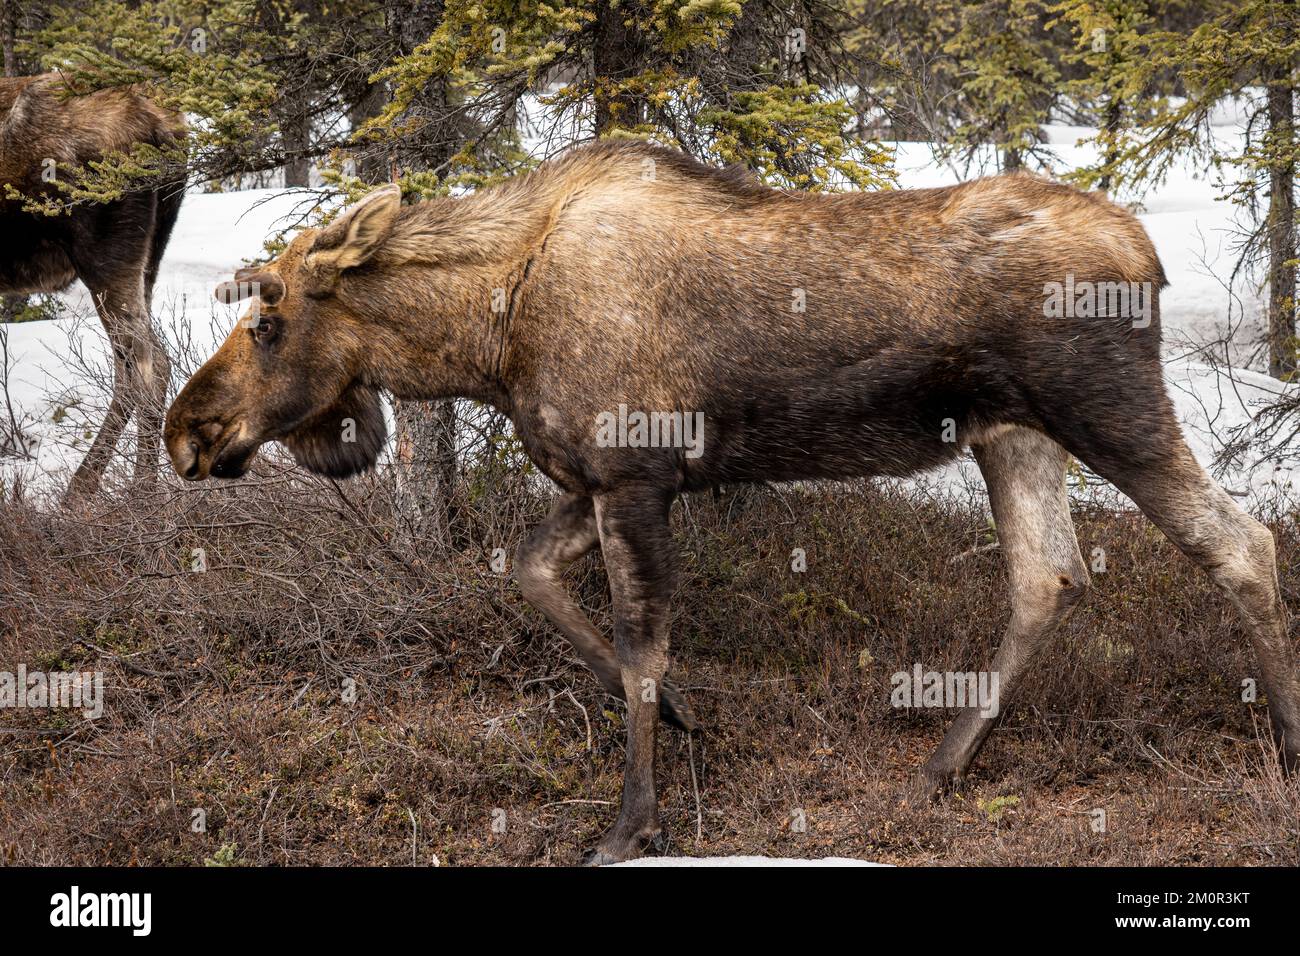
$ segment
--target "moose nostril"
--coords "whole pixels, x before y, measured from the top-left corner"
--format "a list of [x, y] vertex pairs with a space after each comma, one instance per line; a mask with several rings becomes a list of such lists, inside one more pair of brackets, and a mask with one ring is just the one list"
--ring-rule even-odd
[[200, 457], [200, 447], [197, 441], [191, 440], [189, 443], [189, 450], [192, 456], [189, 466], [185, 469], [184, 478], [191, 479], [197, 477], [200, 467], [199, 459]]

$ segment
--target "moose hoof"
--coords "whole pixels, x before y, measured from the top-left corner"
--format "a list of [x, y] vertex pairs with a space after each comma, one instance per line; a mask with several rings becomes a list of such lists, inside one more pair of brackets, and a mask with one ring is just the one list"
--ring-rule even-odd
[[910, 788], [910, 799], [918, 805], [923, 805], [937, 802], [944, 796], [961, 788], [965, 776], [959, 771], [948, 768], [932, 767], [927, 764], [914, 779]]
[[687, 733], [691, 733], [697, 730], [699, 726], [687, 701], [674, 685], [667, 681], [663, 681], [660, 688], [659, 712], [662, 721]]
[[581, 861], [583, 866], [603, 866], [638, 858], [644, 855], [662, 855], [668, 851], [669, 841], [665, 830], [660, 826], [648, 835], [637, 835], [630, 838], [622, 837], [612, 831], [604, 836], [596, 847], [584, 853]]

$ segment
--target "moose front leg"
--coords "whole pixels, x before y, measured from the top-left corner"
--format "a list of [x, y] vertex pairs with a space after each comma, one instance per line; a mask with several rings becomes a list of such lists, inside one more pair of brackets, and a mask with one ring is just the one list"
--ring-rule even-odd
[[663, 679], [667, 668], [669, 608], [673, 583], [673, 547], [668, 520], [673, 493], [654, 487], [639, 486], [620, 489], [595, 498], [596, 519], [611, 589], [614, 615], [615, 647], [627, 708], [627, 745], [621, 807], [617, 821], [585, 859], [592, 866], [638, 857], [647, 845], [661, 840], [655, 777], [655, 741]]
[[[609, 694], [624, 698], [622, 674], [613, 646], [602, 636], [563, 585], [561, 578], [564, 569], [590, 551], [599, 539], [591, 496], [569, 493], [557, 499], [548, 517], [529, 534], [519, 547], [515, 559], [515, 578], [525, 599], [544, 614], [578, 653]], [[660, 713], [662, 720], [690, 733], [697, 728], [696, 720], [684, 696], [666, 680], [661, 688]]]

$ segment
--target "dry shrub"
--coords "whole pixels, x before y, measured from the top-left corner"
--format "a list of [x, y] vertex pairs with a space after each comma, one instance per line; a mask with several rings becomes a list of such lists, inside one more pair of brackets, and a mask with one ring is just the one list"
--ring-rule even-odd
[[[0, 511], [0, 669], [103, 670], [107, 711], [95, 722], [62, 710], [0, 711], [0, 858], [23, 863], [456, 863], [570, 863], [612, 818], [618, 796], [622, 714], [494, 564], [547, 509], [548, 490], [513, 466], [505, 444], [469, 460], [448, 500], [433, 501], [395, 469], [341, 484], [307, 477], [274, 455], [238, 484], [190, 486], [171, 481], [67, 508], [11, 491]], [[1076, 513], [1082, 549], [1105, 548], [1107, 569], [981, 755], [966, 791], [933, 807], [909, 804], [904, 785], [942, 735], [951, 712], [892, 708], [890, 676], [919, 662], [928, 670], [980, 670], [991, 658], [1008, 615], [1000, 554], [981, 508], [938, 504], [901, 489], [868, 485], [736, 490], [688, 497], [675, 514], [684, 575], [674, 608], [675, 674], [707, 729], [692, 742], [670, 730], [661, 734], [663, 812], [679, 852], [858, 856], [903, 863], [1300, 863], [1297, 784], [1282, 777], [1267, 737], [1265, 704], [1241, 702], [1241, 681], [1254, 675], [1254, 660], [1229, 604], [1138, 515], [1081, 506]], [[598, 555], [573, 568], [568, 581], [601, 626], [609, 626], [608, 596]], [[1295, 527], [1276, 525], [1285, 590], [1294, 604]], [[793, 549], [805, 550], [807, 571], [791, 571]], [[1097, 809], [1106, 811], [1106, 832], [1093, 832]]]

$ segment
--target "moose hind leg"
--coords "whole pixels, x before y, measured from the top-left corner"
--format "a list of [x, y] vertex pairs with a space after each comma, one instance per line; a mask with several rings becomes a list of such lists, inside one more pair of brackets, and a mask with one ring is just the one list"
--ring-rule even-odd
[[162, 430], [171, 373], [171, 364], [165, 346], [153, 328], [153, 294], [162, 257], [176, 222], [184, 195], [184, 182], [164, 184], [154, 195], [154, 227], [143, 277], [144, 295], [141, 322], [136, 332], [141, 343], [139, 351], [146, 354], [147, 361], [141, 363], [140, 400], [137, 452], [134, 476], [137, 482], [149, 483], [156, 477]]
[[962, 710], [923, 769], [920, 787], [927, 797], [960, 781], [985, 741], [1001, 708], [1010, 700], [1030, 664], [1086, 592], [1090, 580], [1074, 534], [1064, 482], [1068, 454], [1047, 436], [1027, 428], [1015, 428], [973, 448], [987, 486], [1000, 548], [1005, 557], [1012, 608], [1009, 626], [992, 662], [989, 686], [996, 688], [995, 708], [967, 707]]
[[134, 477], [137, 483], [152, 483], [157, 476], [162, 426], [166, 408], [166, 398], [170, 380], [170, 361], [146, 314], [141, 322], [132, 329], [134, 368], [134, 387], [137, 393], [138, 406], [137, 419], [137, 444]]
[[[139, 236], [124, 225], [118, 254], [100, 261], [87, 258], [82, 250], [73, 250], [72, 259], [78, 275], [91, 293], [114, 356], [112, 394], [107, 415], [87, 455], [75, 473], [69, 491], [70, 499], [96, 491], [129, 417], [143, 402], [136, 462], [136, 478], [141, 478], [146, 456], [152, 453], [152, 464], [143, 470], [151, 474], [156, 470], [162, 407], [165, 401], [167, 358], [151, 326], [146, 303], [144, 276], [146, 256]], [[147, 414], [153, 405], [153, 417]]]
[[1287, 632], [1287, 615], [1281, 600], [1272, 532], [1241, 509], [1232, 498], [1207, 475], [1183, 441], [1173, 418], [1157, 445], [1164, 452], [1134, 466], [1135, 455], [1125, 459], [1102, 457], [1096, 462], [1084, 460], [1123, 491], [1172, 542], [1202, 568], [1227, 595], [1242, 616], [1259, 663], [1261, 683], [1267, 695], [1274, 733], [1280, 743], [1286, 768], [1300, 771], [1300, 683], [1295, 654]]
[[106, 414], [88, 452], [73, 475], [67, 495], [68, 500], [86, 497], [97, 492], [104, 472], [134, 407], [134, 395], [130, 385], [130, 375], [126, 348], [110, 333], [113, 363], [112, 392]]
[[[548, 517], [529, 534], [518, 549], [515, 560], [515, 578], [525, 599], [544, 614], [579, 654], [607, 692], [621, 699], [625, 696], [621, 672], [613, 646], [600, 633], [563, 585], [561, 578], [564, 569], [590, 551], [599, 541], [592, 499], [587, 495], [567, 494], [557, 499]], [[660, 716], [666, 722], [686, 732], [694, 731], [698, 725], [686, 700], [676, 688], [664, 680], [660, 700]]]

